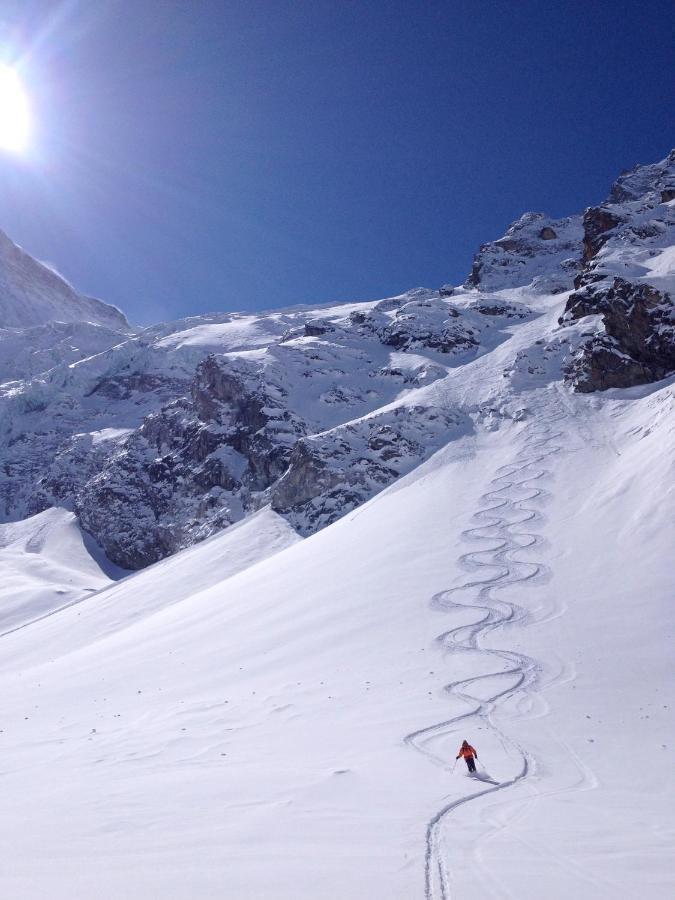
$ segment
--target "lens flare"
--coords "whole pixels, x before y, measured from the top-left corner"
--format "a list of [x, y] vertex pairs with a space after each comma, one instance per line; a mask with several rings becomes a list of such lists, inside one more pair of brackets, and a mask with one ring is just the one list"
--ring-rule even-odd
[[0, 149], [20, 154], [27, 146], [30, 129], [30, 117], [28, 99], [20, 79], [15, 70], [0, 64]]

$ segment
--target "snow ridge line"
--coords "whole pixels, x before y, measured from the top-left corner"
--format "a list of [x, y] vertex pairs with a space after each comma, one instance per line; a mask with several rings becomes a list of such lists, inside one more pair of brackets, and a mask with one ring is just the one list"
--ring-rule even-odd
[[[448, 816], [459, 807], [486, 794], [506, 789], [525, 778], [534, 767], [534, 759], [514, 740], [506, 736], [491, 718], [495, 708], [518, 692], [533, 693], [540, 667], [533, 659], [515, 652], [484, 648], [480, 645], [487, 634], [510, 623], [523, 621], [529, 615], [523, 608], [495, 597], [495, 593], [507, 586], [547, 578], [549, 569], [541, 563], [523, 561], [515, 556], [520, 551], [530, 550], [543, 542], [536, 531], [516, 530], [526, 525], [532, 527], [543, 520], [538, 510], [526, 504], [544, 496], [544, 489], [533, 485], [549, 473], [545, 468], [534, 468], [562, 449], [553, 442], [563, 434], [552, 430], [552, 424], [565, 417], [562, 412], [534, 425], [513, 464], [498, 468], [490, 484], [495, 486], [480, 498], [484, 504], [472, 517], [481, 523], [462, 532], [463, 540], [492, 542], [491, 547], [462, 554], [460, 564], [470, 571], [493, 570], [492, 574], [437, 593], [431, 600], [432, 607], [442, 610], [467, 607], [483, 611], [484, 615], [475, 623], [455, 627], [440, 634], [436, 639], [445, 652], [477, 651], [508, 666], [444, 685], [446, 692], [474, 706], [473, 710], [407, 735], [403, 740], [437, 764], [447, 769], [446, 756], [434, 752], [432, 744], [452, 734], [461, 720], [476, 719], [498, 736], [505, 747], [509, 746], [521, 760], [520, 770], [509, 780], [470, 794], [444, 805], [427, 823], [425, 857], [425, 900], [447, 900], [451, 897], [450, 880], [442, 845], [443, 827]], [[513, 677], [515, 681], [484, 699], [471, 693], [469, 687], [495, 677]]]

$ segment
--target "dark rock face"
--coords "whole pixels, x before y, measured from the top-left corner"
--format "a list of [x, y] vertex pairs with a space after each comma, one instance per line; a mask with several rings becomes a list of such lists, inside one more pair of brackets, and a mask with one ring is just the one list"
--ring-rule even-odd
[[188, 397], [182, 398], [149, 415], [138, 429], [95, 477], [91, 478], [77, 495], [76, 507], [85, 528], [95, 535], [112, 561], [130, 570], [140, 568], [233, 523], [247, 510], [255, 509], [257, 495], [271, 485], [287, 468], [293, 443], [305, 430], [305, 423], [265, 392], [265, 385], [250, 371], [229, 366], [225, 360], [209, 356], [197, 368]]
[[632, 169], [624, 171], [612, 186], [608, 200], [612, 204], [621, 204], [630, 203], [640, 199], [650, 192], [673, 186], [672, 168], [675, 164], [675, 150], [672, 150], [666, 159], [658, 163], [646, 165], [635, 165]]
[[584, 345], [576, 355], [567, 375], [578, 391], [586, 392], [614, 387], [624, 387], [651, 382], [663, 378], [675, 369], [675, 312], [670, 294], [659, 291], [647, 284], [635, 284], [616, 277], [610, 285], [603, 283], [589, 285], [570, 296], [560, 324], [566, 324], [590, 315], [602, 315], [605, 333], [594, 337]]
[[474, 309], [482, 315], [488, 316], [521, 319], [526, 318], [531, 314], [529, 309], [519, 304], [513, 303], [508, 303], [500, 300], [488, 298], [484, 298], [473, 304], [471, 308]]
[[170, 506], [170, 478], [163, 470], [151, 469], [152, 455], [139, 437], [125, 451], [116, 457], [112, 466], [100, 473], [87, 484], [76, 507], [83, 527], [97, 537], [110, 559], [125, 568], [137, 569], [173, 553], [180, 545], [171, 523], [171, 516], [163, 517], [161, 512]]
[[301, 440], [296, 445], [289, 460], [289, 469], [276, 487], [272, 499], [272, 508], [281, 513], [289, 513], [296, 507], [301, 507], [317, 497], [327, 493], [341, 483], [342, 477], [340, 471], [332, 470], [323, 458], [319, 448], [309, 442]]
[[[592, 315], [601, 315], [602, 329], [578, 348], [565, 374], [577, 390], [586, 392], [653, 382], [667, 376], [675, 367], [675, 323], [672, 299], [668, 291], [668, 282], [659, 282], [659, 264], [654, 272], [655, 284], [648, 284], [652, 264], [673, 244], [674, 210], [665, 204], [675, 175], [675, 150], [662, 162], [646, 166], [637, 166], [621, 175], [615, 183], [605, 204], [587, 209], [584, 215], [583, 268], [575, 280], [575, 292], [570, 295], [560, 324], [568, 324]], [[624, 275], [627, 271], [638, 280], [632, 281]]]
[[605, 335], [593, 336], [574, 357], [566, 373], [567, 380], [572, 382], [576, 391], [580, 393], [588, 393], [615, 388], [623, 388], [652, 382], [654, 372], [641, 363], [626, 356], [622, 351], [617, 342]]
[[548, 226], [542, 228], [538, 236], [542, 240], [552, 240], [557, 238], [557, 235], [554, 229]]
[[224, 420], [240, 433], [252, 433], [263, 427], [268, 422], [262, 411], [264, 400], [260, 393], [247, 385], [241, 373], [230, 369], [212, 355], [198, 366], [191, 392], [196, 412], [203, 421], [207, 422]]
[[329, 322], [318, 320], [314, 320], [304, 325], [304, 335], [308, 337], [320, 337], [334, 330], [334, 326]]
[[621, 217], [603, 207], [591, 207], [584, 212], [583, 223], [584, 232], [583, 243], [583, 253], [582, 260], [585, 264], [595, 257], [603, 245], [608, 239], [608, 233], [623, 221]]
[[74, 498], [85, 482], [97, 476], [105, 465], [106, 454], [102, 447], [93, 447], [88, 435], [76, 435], [67, 441], [55, 452], [53, 461], [47, 473], [38, 480], [30, 500], [27, 512], [31, 515], [56, 504], [69, 508], [73, 506]]

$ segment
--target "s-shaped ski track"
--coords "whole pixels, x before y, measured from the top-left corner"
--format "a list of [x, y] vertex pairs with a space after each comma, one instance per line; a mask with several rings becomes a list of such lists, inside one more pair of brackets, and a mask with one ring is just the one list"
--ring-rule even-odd
[[[468, 571], [483, 574], [434, 595], [431, 606], [441, 611], [470, 608], [481, 614], [477, 622], [457, 626], [438, 635], [437, 640], [445, 654], [471, 651], [484, 655], [488, 665], [486, 673], [448, 683], [443, 690], [465, 702], [472, 710], [407, 735], [404, 740], [439, 766], [447, 767], [447, 756], [434, 751], [434, 745], [456, 732], [458, 723], [473, 721], [492, 733], [518, 760], [516, 772], [505, 782], [484, 781], [485, 788], [444, 804], [427, 823], [425, 858], [425, 900], [448, 900], [452, 897], [449, 857], [443, 838], [444, 827], [456, 809], [485, 795], [505, 790], [527, 777], [534, 767], [534, 761], [525, 749], [502, 731], [494, 721], [493, 714], [500, 705], [516, 694], [531, 695], [535, 689], [540, 668], [534, 659], [512, 651], [484, 648], [483, 643], [488, 634], [507, 625], [523, 621], [527, 615], [525, 609], [498, 597], [499, 592], [511, 585], [533, 583], [546, 577], [549, 571], [542, 563], [522, 560], [521, 554], [532, 551], [543, 542], [536, 528], [543, 518], [535, 507], [528, 505], [544, 495], [544, 489], [536, 485], [548, 474], [547, 460], [562, 450], [557, 441], [562, 435], [554, 426], [566, 414], [556, 410], [548, 417], [531, 423], [522, 448], [511, 464], [498, 468], [472, 519], [478, 524], [462, 532], [462, 540], [488, 544], [485, 548], [462, 554], [460, 564]], [[510, 683], [485, 696], [485, 687], [495, 676], [494, 661], [500, 663], [499, 681], [506, 677]]]

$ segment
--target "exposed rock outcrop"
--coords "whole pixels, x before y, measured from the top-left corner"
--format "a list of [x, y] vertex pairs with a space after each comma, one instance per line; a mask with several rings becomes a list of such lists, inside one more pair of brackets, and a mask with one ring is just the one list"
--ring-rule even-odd
[[275, 486], [271, 495], [272, 508], [286, 516], [300, 533], [306, 535], [337, 520], [419, 463], [445, 442], [471, 427], [467, 416], [434, 407], [401, 406], [388, 412], [366, 418], [299, 441], [290, 458], [288, 470]]
[[567, 368], [566, 375], [578, 391], [587, 392], [647, 383], [663, 378], [675, 369], [675, 313], [670, 287], [674, 282], [667, 265], [675, 234], [675, 211], [662, 199], [675, 175], [675, 155], [674, 151], [661, 163], [636, 167], [622, 175], [613, 186], [605, 204], [587, 209], [584, 215], [583, 268], [575, 280], [576, 291], [570, 295], [560, 323], [564, 325], [592, 316], [601, 316], [602, 328], [579, 347]]
[[439, 298], [437, 299], [422, 299], [405, 304], [397, 310], [393, 318], [380, 327], [377, 332], [383, 344], [401, 350], [409, 350], [415, 347], [433, 349], [445, 354], [470, 350], [478, 346], [480, 331], [476, 322], [471, 322], [468, 316]]
[[111, 560], [126, 568], [137, 569], [238, 520], [246, 510], [256, 509], [256, 497], [286, 470], [293, 443], [307, 430], [304, 422], [268, 393], [258, 370], [243, 363], [233, 364], [210, 355], [197, 368], [188, 397], [182, 398], [149, 415], [98, 475], [88, 481], [76, 496], [77, 510], [85, 527], [95, 535]]
[[622, 218], [604, 207], [591, 207], [586, 210], [583, 217], [583, 229], [584, 229], [582, 262], [586, 263], [595, 257], [603, 245], [609, 238], [609, 233], [622, 222]]
[[559, 324], [564, 324], [593, 315], [602, 315], [605, 334], [595, 336], [578, 351], [567, 374], [568, 379], [573, 381], [577, 390], [586, 392], [614, 387], [623, 387], [660, 380], [675, 369], [675, 308], [669, 294], [661, 292], [647, 284], [635, 284], [616, 277], [609, 286], [604, 283], [590, 285], [570, 296]]

